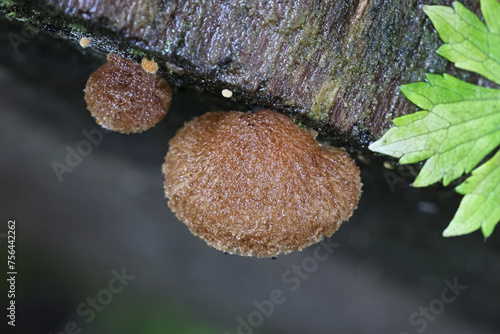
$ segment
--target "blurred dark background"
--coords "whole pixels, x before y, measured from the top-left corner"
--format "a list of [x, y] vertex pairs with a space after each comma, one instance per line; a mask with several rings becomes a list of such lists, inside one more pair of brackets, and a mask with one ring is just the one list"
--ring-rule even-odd
[[[328, 242], [337, 244], [333, 254], [321, 263], [313, 259], [316, 246], [272, 260], [226, 255], [209, 247], [195, 236], [170, 212], [163, 194], [161, 167], [170, 139], [184, 122], [207, 111], [231, 107], [222, 98], [207, 96], [191, 88], [175, 88], [172, 109], [160, 125], [140, 135], [104, 134], [101, 142], [59, 181], [53, 168], [54, 161], [65, 165], [68, 148], [75, 149], [86, 137], [82, 131], [100, 130], [86, 108], [82, 94], [88, 75], [104, 61], [89, 49], [82, 51], [76, 41], [71, 45], [39, 32], [23, 38], [23, 24], [0, 19], [0, 238], [2, 281], [1, 287], [2, 333], [362, 333], [500, 333], [500, 263], [499, 230], [485, 242], [480, 231], [464, 237], [445, 239], [440, 235], [453, 216], [461, 197], [452, 191], [439, 188], [414, 189], [409, 184], [414, 180], [406, 168], [386, 169], [366, 155], [358, 157], [365, 190], [357, 211]], [[7, 248], [6, 235], [8, 219], [16, 219], [16, 327], [7, 326]], [[275, 290], [283, 291], [282, 304], [258, 311]], [[463, 286], [451, 302], [443, 303], [442, 290], [455, 283]], [[309, 274], [295, 274], [292, 269], [308, 265]], [[92, 312], [89, 298], [96, 298], [98, 304]], [[119, 283], [115, 278], [121, 274], [129, 275]], [[445, 299], [455, 295], [448, 290]]]

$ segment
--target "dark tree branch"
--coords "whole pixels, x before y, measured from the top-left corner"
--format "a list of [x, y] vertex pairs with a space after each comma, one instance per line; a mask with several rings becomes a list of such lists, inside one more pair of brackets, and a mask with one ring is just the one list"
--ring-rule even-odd
[[[9, 16], [29, 20], [31, 24], [65, 38], [77, 41], [82, 35], [91, 38], [93, 47], [107, 53], [114, 52], [129, 58], [139, 59], [144, 55], [154, 58], [159, 63], [162, 74], [180, 83], [197, 85], [208, 91], [220, 93], [223, 88], [232, 89], [234, 99], [244, 103], [271, 107], [298, 116], [302, 121], [328, 135], [360, 147], [381, 136], [390, 127], [392, 118], [417, 110], [398, 90], [399, 85], [423, 79], [426, 72], [442, 72], [446, 70], [446, 61], [434, 53], [441, 42], [420, 7], [431, 2], [416, 0], [351, 0], [347, 1], [327, 0], [266, 1], [262, 0], [187, 0], [183, 1], [151, 0], [43, 0], [37, 3], [16, 0], [12, 6], [3, 1], [0, 10]], [[464, 5], [477, 11], [479, 1], [465, 0]], [[450, 5], [450, 1], [440, 1], [440, 4]]]

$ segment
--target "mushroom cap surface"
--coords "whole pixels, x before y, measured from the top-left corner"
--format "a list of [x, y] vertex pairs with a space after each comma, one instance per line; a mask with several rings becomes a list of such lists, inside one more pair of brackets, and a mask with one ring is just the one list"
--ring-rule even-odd
[[165, 179], [164, 187], [169, 206], [179, 219], [186, 224], [192, 233], [202, 238], [211, 246], [222, 251], [245, 256], [271, 257], [302, 249], [332, 235], [339, 227], [341, 223], [349, 218], [357, 207], [361, 192], [360, 172], [354, 162], [344, 150], [319, 145], [310, 133], [298, 127], [288, 116], [267, 110], [252, 114], [237, 112], [212, 112], [195, 118], [184, 125], [169, 143], [170, 147], [162, 168]]
[[123, 133], [140, 133], [154, 126], [164, 118], [169, 108], [172, 96], [171, 88], [165, 80], [157, 75], [145, 72], [139, 65], [132, 61], [113, 54], [109, 54], [107, 63], [103, 65], [90, 75], [85, 88], [85, 98], [88, 108], [98, 124], [105, 128]]

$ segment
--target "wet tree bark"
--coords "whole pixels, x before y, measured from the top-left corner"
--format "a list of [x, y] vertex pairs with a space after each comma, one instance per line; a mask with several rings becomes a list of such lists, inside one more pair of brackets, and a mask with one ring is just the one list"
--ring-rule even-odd
[[[219, 94], [224, 87], [233, 91], [233, 99], [242, 103], [270, 107], [295, 116], [302, 122], [339, 141], [360, 147], [380, 137], [390, 126], [393, 118], [417, 110], [398, 90], [399, 85], [424, 79], [425, 72], [444, 72], [448, 63], [434, 53], [441, 42], [422, 10], [424, 4], [437, 3], [450, 6], [451, 1], [391, 0], [296, 0], [292, 1], [240, 0], [120, 0], [53, 0], [29, 1], [11, 0], [0, 2], [0, 11], [10, 17], [28, 20], [32, 25], [46, 30], [53, 34], [76, 42], [83, 36], [90, 38], [92, 47], [104, 53], [113, 52], [138, 60], [144, 56], [152, 57], [160, 64], [160, 74], [180, 84], [196, 85], [209, 92]], [[479, 0], [464, 0], [464, 5], [478, 13]]]

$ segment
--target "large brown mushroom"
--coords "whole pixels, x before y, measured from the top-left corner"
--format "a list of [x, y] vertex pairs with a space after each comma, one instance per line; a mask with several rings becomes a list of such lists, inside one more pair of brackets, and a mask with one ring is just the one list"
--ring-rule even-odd
[[154, 126], [163, 119], [168, 111], [171, 102], [172, 94], [171, 88], [163, 78], [155, 74], [147, 72], [134, 62], [114, 54], [109, 54], [107, 63], [103, 65], [90, 75], [85, 88], [85, 98], [88, 108], [98, 124], [107, 129], [124, 133], [140, 133]]
[[252, 114], [237, 112], [212, 112], [196, 118], [184, 125], [169, 143], [170, 147], [162, 169], [165, 176], [165, 195], [169, 199], [168, 204], [177, 217], [186, 224], [192, 233], [204, 239], [210, 245], [221, 251], [247, 256], [272, 257], [302, 249], [332, 235], [339, 227], [341, 223], [349, 218], [357, 207], [361, 192], [360, 172], [352, 159], [342, 150], [331, 147], [321, 146], [310, 133], [300, 128], [287, 116], [267, 110]]

